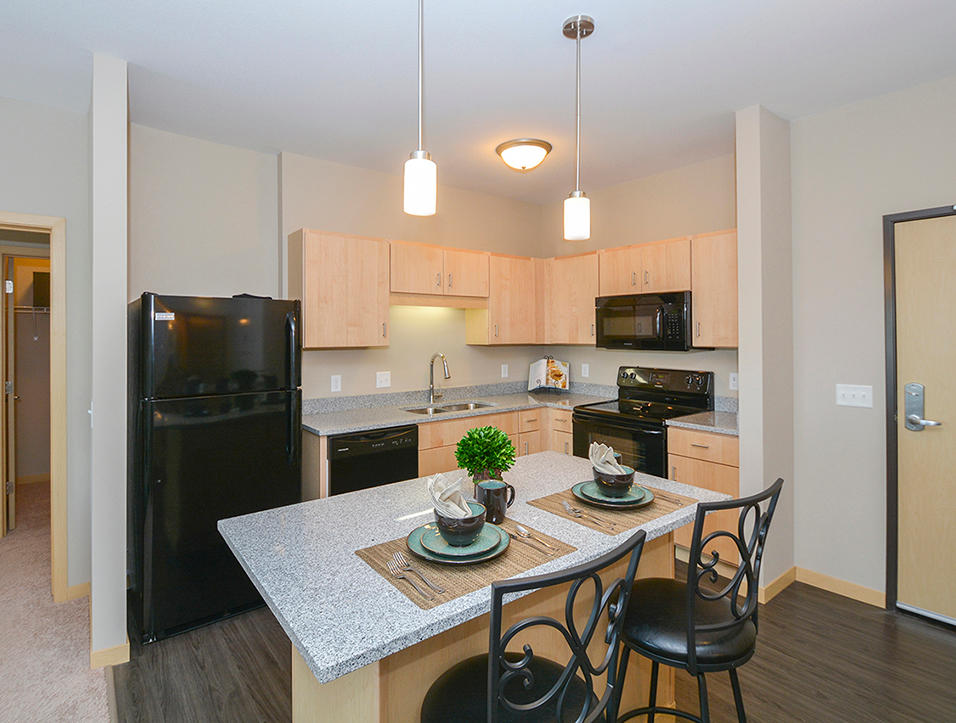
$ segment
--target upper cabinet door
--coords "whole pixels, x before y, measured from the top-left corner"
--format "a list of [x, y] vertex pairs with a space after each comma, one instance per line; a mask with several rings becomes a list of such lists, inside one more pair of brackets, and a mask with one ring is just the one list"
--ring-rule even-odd
[[532, 258], [491, 255], [489, 259], [490, 276], [488, 310], [488, 322], [489, 344], [526, 344], [535, 342], [535, 270]]
[[691, 242], [689, 236], [641, 245], [642, 253], [642, 280], [641, 293], [652, 293], [676, 291], [684, 291], [691, 288]]
[[547, 301], [549, 312], [547, 342], [555, 344], [594, 344], [595, 322], [594, 300], [598, 295], [598, 256], [596, 252], [582, 255], [556, 258], [552, 260], [550, 286]]
[[304, 348], [330, 348], [388, 346], [389, 278], [389, 246], [386, 240], [307, 230], [303, 229], [289, 236], [289, 296], [301, 299]]
[[[485, 252], [479, 252], [444, 248], [444, 271], [444, 293], [448, 295], [482, 297], [489, 297], [489, 254]], [[393, 292], [395, 290], [393, 281]]]
[[692, 298], [693, 346], [708, 347], [738, 347], [737, 248], [737, 235], [735, 230], [722, 232], [695, 236], [692, 240]]
[[423, 294], [444, 294], [443, 263], [444, 251], [441, 247], [393, 240], [389, 243], [391, 248], [390, 271], [390, 288], [392, 292]]
[[598, 251], [599, 263], [599, 296], [621, 295], [641, 293], [643, 281], [642, 246], [638, 245], [629, 246]]

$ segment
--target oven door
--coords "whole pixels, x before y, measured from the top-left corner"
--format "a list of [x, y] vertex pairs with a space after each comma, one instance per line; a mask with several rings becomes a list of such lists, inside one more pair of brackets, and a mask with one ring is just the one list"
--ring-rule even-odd
[[623, 420], [591, 417], [576, 411], [572, 416], [573, 426], [573, 447], [575, 456], [587, 458], [590, 444], [594, 442], [607, 444], [620, 454], [622, 463], [644, 473], [665, 478], [666, 464], [666, 440], [663, 426], [634, 423]]
[[600, 297], [595, 300], [596, 326], [596, 346], [603, 348], [618, 348], [652, 349], [664, 348], [665, 341], [664, 306], [658, 297], [623, 296], [619, 297]]

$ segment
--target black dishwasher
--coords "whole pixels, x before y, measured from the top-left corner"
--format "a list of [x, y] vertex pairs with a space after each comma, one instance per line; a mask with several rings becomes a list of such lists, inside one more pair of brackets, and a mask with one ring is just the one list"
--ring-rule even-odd
[[418, 477], [418, 429], [417, 424], [383, 429], [329, 436], [329, 495], [336, 495]]

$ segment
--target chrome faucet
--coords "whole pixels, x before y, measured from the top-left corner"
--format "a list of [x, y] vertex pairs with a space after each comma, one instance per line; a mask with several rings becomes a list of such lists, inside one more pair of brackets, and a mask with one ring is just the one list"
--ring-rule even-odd
[[429, 366], [430, 366], [429, 403], [432, 404], [443, 396], [442, 392], [435, 392], [434, 381], [434, 363], [436, 359], [441, 358], [444, 371], [444, 377], [446, 380], [451, 378], [446, 358], [443, 353], [437, 352], [431, 358]]

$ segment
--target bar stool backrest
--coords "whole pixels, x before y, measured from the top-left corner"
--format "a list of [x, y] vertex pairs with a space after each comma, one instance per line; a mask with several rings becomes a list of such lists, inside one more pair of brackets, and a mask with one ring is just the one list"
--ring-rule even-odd
[[[690, 552], [687, 579], [687, 610], [688, 670], [693, 676], [698, 674], [696, 659], [697, 639], [699, 634], [726, 631], [741, 627], [750, 619], [756, 626], [757, 618], [759, 577], [767, 534], [783, 484], [783, 478], [778, 478], [769, 488], [752, 496], [718, 502], [699, 503], [696, 516]], [[715, 549], [709, 553], [710, 557], [705, 560], [707, 545], [720, 537], [734, 541], [740, 559], [735, 572], [728, 583], [713, 593], [700, 585], [707, 578], [712, 584], [717, 582], [719, 555]], [[707, 624], [695, 624], [697, 600], [717, 601], [723, 598], [729, 599], [731, 616], [725, 621]], [[703, 537], [703, 526], [707, 514], [713, 511], [739, 508], [737, 531], [715, 530]], [[739, 594], [745, 582], [747, 587], [744, 595]]]
[[[585, 683], [589, 694], [576, 718], [577, 723], [587, 723], [601, 716], [614, 695], [620, 638], [629, 599], [646, 534], [642, 529], [615, 549], [590, 562], [560, 571], [532, 577], [496, 581], [492, 585], [488, 682], [488, 722], [493, 723], [498, 720], [499, 705], [514, 718], [555, 705], [557, 720], [564, 720], [566, 696], [570, 683], [578, 673]], [[523, 655], [519, 660], [507, 660], [505, 654], [510, 642], [515, 647], [521, 643], [520, 633], [539, 626], [551, 628], [567, 642], [569, 657], [562, 673], [550, 689], [533, 702], [520, 704], [508, 698], [504, 689], [509, 682], [528, 683], [533, 676], [530, 668], [535, 654], [530, 644], [522, 645]], [[564, 622], [545, 616], [533, 616], [514, 623], [501, 634], [503, 597], [507, 594], [556, 586], [571, 582], [566, 599]], [[606, 585], [598, 573], [627, 555], [631, 555], [625, 575]], [[582, 629], [578, 631], [573, 612], [579, 596], [589, 605], [589, 614]], [[587, 648], [596, 635], [601, 635], [606, 646], [598, 660], [591, 660]], [[604, 678], [605, 689], [599, 698], [594, 690], [594, 682]]]

